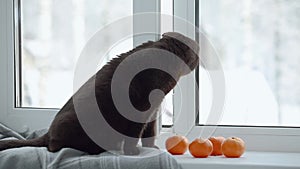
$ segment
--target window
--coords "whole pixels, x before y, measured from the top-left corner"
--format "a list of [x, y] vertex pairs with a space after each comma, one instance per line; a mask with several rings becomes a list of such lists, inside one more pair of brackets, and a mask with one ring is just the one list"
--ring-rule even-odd
[[[195, 30], [191, 28], [178, 26], [174, 18], [174, 30], [185, 34], [199, 41], [201, 48], [201, 59], [207, 61], [209, 69], [199, 66], [199, 70], [180, 81], [182, 93], [182, 110], [176, 109], [178, 97], [174, 96], [175, 104], [174, 132], [185, 135], [191, 139], [198, 137], [208, 137], [212, 135], [233, 136], [238, 136], [247, 141], [247, 150], [262, 151], [277, 151], [300, 152], [299, 146], [296, 142], [300, 141], [299, 129], [300, 125], [297, 98], [297, 66], [299, 39], [299, 25], [297, 21], [299, 17], [299, 2], [290, 0], [277, 1], [273, 0], [258, 1], [248, 0], [241, 1], [235, 0], [224, 1], [220, 0], [190, 0], [183, 2], [179, 0], [174, 0], [174, 16], [184, 19], [200, 27]], [[225, 97], [224, 111], [210, 112], [215, 98], [220, 99], [223, 95], [213, 88], [211, 78], [219, 71], [223, 72]], [[216, 69], [212, 57], [216, 53], [223, 69]], [[199, 92], [196, 90], [199, 82]], [[287, 145], [282, 143], [288, 141]]]
[[[3, 14], [1, 18], [2, 23], [7, 23], [1, 34], [7, 41], [3, 41], [8, 47], [2, 46], [1, 55], [9, 55], [1, 62], [3, 79], [8, 79], [4, 87], [5, 95], [1, 95], [4, 99], [8, 98], [6, 104], [2, 102], [4, 106], [7, 110], [1, 111], [1, 121], [20, 132], [48, 127], [51, 121], [59, 109], [73, 93], [73, 80], [75, 65], [82, 49], [87, 41], [91, 38], [96, 31], [116, 20], [134, 13], [145, 12], [157, 12], [163, 5], [163, 13], [172, 15], [172, 0], [164, 1], [160, 5], [159, 1], [129, 1], [123, 4], [120, 0], [106, 1], [93, 0], [86, 2], [87, 1], [68, 0], [63, 2], [47, 0], [43, 1], [31, 0], [16, 0], [9, 2], [3, 2]], [[139, 43], [135, 43], [133, 37], [129, 37], [114, 45], [107, 53], [107, 59], [103, 63], [99, 63], [99, 67], [116, 55], [129, 50]], [[164, 110], [162, 116], [162, 125], [169, 126], [173, 124], [173, 119], [172, 92], [164, 101]], [[166, 27], [162, 27], [162, 31], [172, 31], [172, 24]], [[31, 119], [39, 119], [34, 122]], [[146, 37], [143, 42], [147, 40]]]
[[[118, 0], [108, 1], [102, 1], [98, 0], [86, 1], [69, 0], [65, 1], [47, 1], [23, 0], [19, 3], [21, 20], [19, 24], [20, 32], [19, 36], [20, 40], [20, 55], [20, 65], [17, 66], [20, 70], [19, 82], [20, 86], [18, 101], [20, 107], [55, 108], [61, 108], [73, 93], [73, 78], [75, 65], [82, 49], [86, 43], [93, 35], [96, 32], [106, 25], [110, 24], [115, 20], [132, 14], [132, 2], [122, 3]], [[108, 53], [107, 59], [99, 65], [103, 65], [118, 54], [125, 52], [133, 48], [132, 37], [114, 45]], [[172, 97], [172, 93], [166, 97], [164, 104], [164, 109], [162, 115], [162, 125], [172, 125], [173, 116]], [[162, 13], [172, 15], [172, 1], [162, 1]], [[170, 31], [171, 25], [167, 27], [162, 27], [162, 31]], [[110, 34], [106, 38], [110, 42]], [[111, 36], [115, 33], [111, 31]]]
[[[224, 110], [221, 120], [216, 125], [267, 126], [283, 126], [300, 127], [300, 104], [299, 96], [300, 90], [299, 86], [300, 82], [297, 77], [300, 71], [298, 67], [300, 52], [299, 48], [300, 42], [300, 26], [299, 17], [300, 1], [294, 0], [265, 1], [255, 0], [244, 1], [234, 0], [225, 1], [219, 0], [202, 0], [199, 4], [200, 15], [199, 16], [199, 22], [203, 32], [211, 41], [219, 55], [225, 76], [226, 92], [226, 98]], [[200, 109], [199, 124], [205, 124], [211, 104], [211, 93], [209, 79], [204, 69], [200, 69]]]
[[[163, 1], [133, 0], [130, 5], [124, 4], [119, 8], [118, 0], [110, 1], [106, 5], [114, 4], [116, 11], [110, 10], [106, 14], [104, 9], [99, 11], [96, 5], [91, 5], [107, 2], [98, 0], [88, 1], [70, 1], [66, 2], [54, 1], [20, 0], [20, 4], [15, 1], [0, 1], [0, 22], [5, 24], [0, 24], [0, 78], [5, 79], [0, 90], [0, 121], [5, 124], [20, 132], [48, 127], [53, 118], [58, 110], [52, 108], [59, 108], [72, 93], [72, 83], [67, 78], [71, 76], [80, 49], [93, 33], [110, 20], [96, 20], [102, 15], [113, 20], [124, 15], [140, 12], [160, 12], [175, 15], [168, 27], [161, 27], [161, 32], [175, 30], [199, 41], [203, 52], [209, 52], [206, 43], [202, 44], [196, 30], [177, 23], [179, 18], [199, 27], [214, 47], [222, 64], [225, 77], [227, 98], [224, 111], [219, 121], [210, 124], [207, 120], [213, 99], [211, 96], [214, 91], [208, 71], [201, 67], [196, 71], [181, 79], [174, 91], [166, 100], [170, 113], [162, 115], [163, 123], [169, 127], [162, 130], [172, 133], [184, 134], [191, 139], [199, 136], [206, 137], [211, 135], [236, 136], [243, 137], [247, 143], [247, 150], [270, 151], [280, 151], [299, 152], [300, 132], [298, 93], [297, 69], [299, 38], [299, 2], [295, 0], [230, 0], [226, 1], [216, 0], [173, 0]], [[108, 57], [129, 49], [135, 45], [135, 41], [130, 38], [118, 44], [108, 53]], [[38, 84], [55, 80], [66, 81], [66, 86], [70, 86], [70, 90], [62, 89], [61, 94], [52, 96], [55, 84]], [[68, 19], [62, 16], [61, 12], [66, 12], [71, 5], [75, 12], [67, 12]], [[39, 85], [44, 85], [44, 96], [39, 94]], [[68, 30], [58, 28], [61, 22]], [[34, 4], [28, 7], [24, 2], [30, 1]], [[54, 9], [52, 3], [56, 3], [60, 8]], [[200, 92], [197, 91], [197, 82], [199, 82]], [[14, 27], [20, 28], [16, 35]], [[14, 65], [23, 65], [16, 67], [18, 71], [14, 71]], [[50, 24], [56, 29], [49, 29]], [[30, 78], [34, 79], [36, 83], [31, 82]], [[29, 22], [27, 26], [21, 22]], [[161, 23], [167, 23], [162, 18]], [[21, 56], [14, 60], [14, 56]]]

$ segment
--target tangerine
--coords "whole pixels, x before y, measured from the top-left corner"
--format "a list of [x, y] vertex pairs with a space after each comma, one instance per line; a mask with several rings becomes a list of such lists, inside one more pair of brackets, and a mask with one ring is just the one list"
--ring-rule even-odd
[[191, 143], [190, 142], [189, 149], [190, 153], [196, 158], [205, 158], [207, 157], [212, 153], [213, 149], [213, 145], [211, 141], [207, 139], [201, 139], [198, 138], [196, 139]]
[[165, 145], [168, 152], [174, 155], [179, 155], [183, 154], [187, 151], [188, 145], [188, 139], [186, 137], [179, 135], [174, 136], [170, 137], [166, 140]]
[[212, 142], [213, 146], [213, 150], [211, 154], [211, 155], [216, 156], [222, 155], [223, 154], [222, 151], [221, 146], [222, 144], [225, 139], [224, 137], [220, 136], [216, 137], [211, 137], [208, 139]]
[[245, 143], [241, 138], [235, 137], [230, 137], [223, 141], [223, 142], [221, 146], [222, 151], [225, 156], [225, 157], [232, 158], [238, 158], [244, 153], [245, 149]]

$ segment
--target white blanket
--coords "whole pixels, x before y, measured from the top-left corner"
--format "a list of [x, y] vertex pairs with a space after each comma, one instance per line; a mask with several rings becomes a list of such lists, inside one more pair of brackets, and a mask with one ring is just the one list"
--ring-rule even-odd
[[[56, 153], [52, 153], [48, 151], [46, 147], [21, 147], [23, 148], [7, 149], [9, 150], [0, 151], [0, 169], [166, 169], [180, 169], [181, 167], [172, 156], [167, 153], [163, 151], [151, 148], [144, 148], [140, 147], [141, 153], [137, 156], [131, 156], [117, 155], [112, 153], [106, 152], [102, 153], [98, 155], [89, 155], [83, 152], [73, 149], [65, 148], [60, 151]], [[8, 139], [12, 138], [19, 139], [26, 139], [21, 135], [0, 124], [0, 139], [2, 138]], [[42, 134], [46, 132], [46, 130], [35, 132], [25, 138], [27, 139], [37, 137]]]

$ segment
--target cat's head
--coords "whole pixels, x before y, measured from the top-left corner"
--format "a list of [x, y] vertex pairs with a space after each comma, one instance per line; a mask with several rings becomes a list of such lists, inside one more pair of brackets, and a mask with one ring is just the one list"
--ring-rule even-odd
[[169, 50], [182, 59], [185, 63], [191, 69], [189, 70], [185, 70], [181, 71], [181, 76], [189, 73], [197, 67], [199, 63], [199, 44], [195, 41], [179, 33], [175, 32], [167, 32], [162, 35], [163, 38], [161, 39], [167, 43], [169, 47]]

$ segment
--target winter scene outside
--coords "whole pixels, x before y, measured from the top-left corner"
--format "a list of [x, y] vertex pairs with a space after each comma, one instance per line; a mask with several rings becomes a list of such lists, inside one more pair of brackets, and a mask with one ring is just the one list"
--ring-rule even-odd
[[[54, 0], [22, 0], [20, 5], [21, 13], [21, 54], [22, 58], [21, 63], [22, 76], [21, 83], [21, 107], [50, 108], [61, 108], [73, 93], [73, 80], [76, 63], [81, 51], [88, 40], [98, 31], [105, 26], [123, 17], [132, 15], [132, 1], [114, 0], [91, 0], [87, 1], [81, 0], [66, 0], [62, 1]], [[133, 48], [133, 41], [130, 36], [129, 38], [121, 41], [113, 46], [107, 53], [107, 59], [103, 63], [99, 63], [99, 69], [108, 61], [117, 55], [130, 50]], [[167, 125], [172, 125], [173, 121], [172, 91], [165, 99], [162, 117], [162, 124]], [[165, 14], [172, 14], [172, 9], [164, 6], [170, 7], [171, 0], [167, 0], [161, 3]], [[105, 37], [107, 42], [111, 41], [109, 37], [115, 33], [113, 31]], [[170, 31], [170, 28], [165, 28], [161, 31]]]
[[[209, 37], [218, 53], [224, 70], [226, 87], [226, 98], [223, 115], [219, 124], [224, 125], [292, 126], [300, 126], [300, 80], [299, 76], [300, 70], [299, 64], [300, 60], [300, 0], [294, 0], [201, 0], [199, 3], [199, 23], [202, 27], [202, 31]], [[199, 124], [205, 124], [208, 114], [211, 102], [211, 91], [208, 77], [203, 69], [200, 69], [200, 109]]]
[[[73, 92], [72, 84], [75, 65], [77, 60], [83, 47], [89, 38], [102, 27], [114, 20], [120, 17], [132, 14], [132, 3], [121, 3], [117, 0], [104, 1], [96, 0], [87, 1], [79, 0], [71, 0], [61, 1], [45, 0], [41, 1], [37, 0], [22, 0], [21, 4], [22, 56], [22, 106], [27, 107], [59, 108], [69, 99]], [[118, 50], [124, 50], [119, 52], [124, 52], [132, 48], [132, 42], [128, 40], [120, 45]]]
[[[300, 81], [297, 77], [300, 71], [300, 67], [296, 65], [300, 63], [300, 0], [200, 0], [199, 5], [199, 26], [212, 42], [221, 60], [226, 80], [226, 100], [222, 117], [218, 124], [225, 125], [276, 126], [300, 126], [300, 86]], [[77, 59], [86, 42], [92, 37], [94, 33], [106, 25], [121, 17], [132, 15], [132, 2], [119, 0], [66, 0], [62, 1], [54, 0], [21, 0], [21, 59], [21, 107], [54, 108], [60, 108], [69, 99], [73, 92], [73, 76]], [[210, 81], [205, 69], [200, 68], [199, 98], [200, 106], [199, 124], [207, 124], [206, 121], [212, 100]], [[108, 53], [107, 61], [118, 54], [125, 52], [133, 48], [132, 37], [116, 45]], [[166, 110], [162, 117], [162, 124], [171, 125], [173, 113], [172, 94], [166, 97]], [[171, 0], [162, 0], [161, 9], [167, 14], [172, 14]], [[105, 38], [109, 41], [109, 35]], [[166, 31], [162, 28], [162, 32]]]

